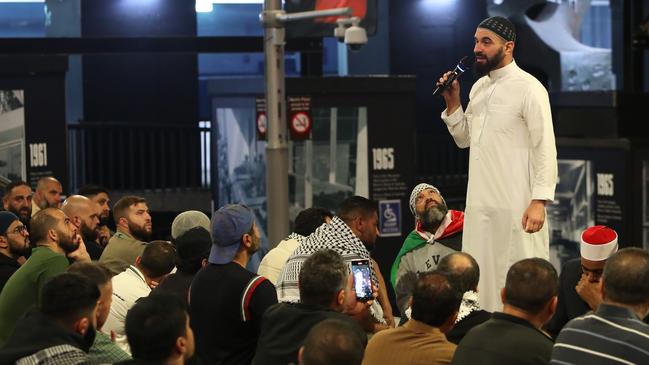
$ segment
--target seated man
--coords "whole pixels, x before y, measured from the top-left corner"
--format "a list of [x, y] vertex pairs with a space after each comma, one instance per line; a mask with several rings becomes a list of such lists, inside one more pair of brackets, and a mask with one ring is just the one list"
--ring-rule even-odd
[[491, 318], [491, 313], [480, 308], [478, 290], [477, 289], [480, 277], [480, 270], [478, 264], [472, 256], [467, 253], [461, 252], [456, 252], [445, 256], [440, 262], [438, 266], [438, 270], [446, 272], [452, 275], [453, 280], [459, 290], [463, 294], [459, 312], [454, 326], [446, 335], [447, 339], [453, 343], [458, 344], [470, 329], [486, 321]]
[[68, 272], [78, 273], [90, 279], [96, 285], [100, 291], [100, 296], [96, 313], [96, 334], [94, 342], [88, 353], [88, 356], [92, 364], [111, 364], [115, 362], [130, 359], [130, 355], [120, 348], [111, 340], [111, 336], [103, 333], [101, 330], [107, 319], [112, 302], [112, 296], [113, 292], [110, 271], [101, 264], [94, 262], [78, 262], [73, 264], [68, 268]]
[[283, 267], [290, 256], [298, 246], [300, 241], [312, 233], [323, 224], [330, 222], [333, 216], [328, 210], [321, 208], [308, 208], [301, 211], [295, 219], [295, 225], [293, 233], [280, 242], [264, 256], [260, 263], [258, 270], [258, 274], [264, 276], [275, 285]]
[[174, 296], [163, 294], [153, 294], [148, 297], [140, 299], [127, 314], [125, 328], [133, 359], [118, 363], [119, 365], [154, 364], [185, 364], [194, 353], [195, 345], [193, 332], [190, 326], [189, 316], [183, 303], [180, 299]]
[[369, 304], [357, 303], [353, 284], [348, 267], [339, 254], [331, 250], [325, 249], [316, 252], [305, 261], [299, 276], [300, 303], [279, 303], [269, 308], [264, 314], [260, 335], [255, 356], [251, 364], [283, 365], [297, 362], [299, 348], [311, 328], [318, 323], [328, 318], [335, 318], [348, 323], [356, 330], [361, 338], [365, 337], [363, 348], [367, 342], [365, 334], [359, 325], [347, 313], [351, 314]]
[[185, 231], [172, 240], [177, 252], [177, 256], [176, 265], [177, 271], [168, 276], [154, 289], [154, 293], [164, 293], [177, 295], [187, 306], [190, 286], [194, 277], [199, 270], [207, 265], [207, 259], [209, 255], [212, 244], [211, 234], [204, 228], [199, 226]]
[[640, 321], [649, 314], [649, 252], [638, 248], [625, 248], [608, 258], [603, 272], [601, 290], [603, 301], [596, 310], [569, 322], [560, 332], [553, 349], [551, 364], [613, 364], [649, 364], [649, 326]]
[[598, 305], [602, 302], [600, 286], [600, 280], [604, 266], [608, 258], [618, 250], [617, 233], [612, 229], [605, 226], [593, 226], [585, 230], [581, 236], [580, 257], [566, 262], [561, 271], [557, 311], [545, 328], [551, 336], [556, 337], [567, 322], [586, 313], [591, 310], [596, 310]]
[[503, 312], [495, 312], [491, 319], [471, 329], [457, 347], [452, 363], [457, 365], [482, 364], [488, 365], [527, 364], [548, 364], [552, 350], [552, 339], [541, 331], [542, 326], [551, 318], [556, 309], [558, 286], [558, 275], [552, 264], [540, 258], [530, 258], [521, 260], [512, 265], [507, 273], [505, 287], [501, 291], [501, 298], [504, 305]]
[[442, 258], [451, 253], [461, 250], [464, 216], [463, 212], [448, 209], [445, 202], [438, 189], [429, 184], [421, 183], [414, 188], [410, 196], [410, 209], [415, 218], [416, 227], [407, 237], [392, 266], [391, 273], [391, 281], [395, 291], [396, 301], [403, 318], [407, 317], [406, 312], [410, 296], [417, 281], [417, 273], [431, 271], [435, 269]]
[[363, 358], [366, 338], [359, 336], [358, 332], [348, 322], [337, 319], [331, 318], [323, 321], [315, 325], [309, 332], [305, 339], [304, 344], [299, 351], [299, 364], [304, 365], [360, 365]]
[[244, 205], [239, 204], [225, 206], [214, 212], [212, 220], [212, 244], [208, 265], [197, 273], [190, 289], [190, 307], [191, 325], [196, 335], [196, 352], [200, 361], [207, 364], [249, 364], [253, 358], [259, 334], [263, 313], [271, 306], [277, 303], [275, 288], [268, 280], [247, 270], [246, 266], [251, 257], [261, 246], [260, 233], [252, 210]]
[[448, 341], [444, 334], [452, 328], [458, 313], [462, 297], [460, 292], [452, 285], [450, 274], [435, 270], [435, 271], [421, 274], [413, 290], [411, 300], [412, 318], [402, 326], [377, 333], [370, 340], [366, 349], [363, 365], [382, 364], [391, 364], [395, 365], [406, 364], [449, 364], [455, 351], [456, 345]]
[[0, 364], [28, 364], [51, 365], [64, 364], [69, 365], [90, 363], [87, 354], [95, 338], [96, 314], [100, 292], [97, 286], [89, 279], [77, 273], [62, 273], [46, 283], [42, 291], [39, 309], [28, 313], [17, 322], [15, 330], [0, 352]]
[[142, 254], [135, 259], [135, 264], [130, 266], [127, 270], [112, 278], [113, 294], [113, 300], [107, 320], [103, 329], [103, 333], [110, 334], [113, 330], [115, 334], [115, 343], [123, 350], [130, 353], [124, 328], [124, 323], [128, 312], [139, 298], [148, 296], [151, 291], [151, 287], [155, 287], [162, 280], [173, 270], [175, 261], [175, 250], [169, 242], [163, 241], [153, 241], [146, 245]]

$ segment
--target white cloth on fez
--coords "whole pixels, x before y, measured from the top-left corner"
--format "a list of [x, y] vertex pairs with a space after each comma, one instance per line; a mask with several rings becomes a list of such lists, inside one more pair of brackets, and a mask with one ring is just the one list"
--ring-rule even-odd
[[606, 260], [618, 250], [618, 234], [612, 229], [602, 225], [588, 227], [581, 235], [580, 253], [581, 257], [591, 261], [602, 261]]
[[524, 231], [521, 223], [524, 212], [533, 199], [553, 201], [557, 178], [557, 164], [556, 149], [548, 92], [534, 77], [521, 69], [513, 61], [509, 65], [493, 71], [476, 81], [470, 92], [470, 101], [465, 112], [461, 107], [449, 116], [444, 109], [442, 117], [457, 145], [461, 148], [470, 147], [469, 173], [462, 247], [477, 260], [482, 274], [479, 286], [482, 308], [492, 312], [501, 309], [500, 290], [504, 285], [508, 268], [515, 262], [525, 258], [536, 257], [549, 258], [549, 231], [547, 218], [540, 231], [531, 234]]

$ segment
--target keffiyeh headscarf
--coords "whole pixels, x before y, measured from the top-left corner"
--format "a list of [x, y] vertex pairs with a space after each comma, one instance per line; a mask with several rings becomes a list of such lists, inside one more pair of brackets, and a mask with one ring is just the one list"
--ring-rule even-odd
[[445, 202], [440, 192], [437, 188], [432, 185], [425, 183], [420, 183], [413, 189], [410, 196], [409, 203], [410, 210], [414, 217], [418, 219], [415, 208], [415, 205], [417, 197], [421, 192], [427, 189], [431, 189], [441, 197], [443, 202]]

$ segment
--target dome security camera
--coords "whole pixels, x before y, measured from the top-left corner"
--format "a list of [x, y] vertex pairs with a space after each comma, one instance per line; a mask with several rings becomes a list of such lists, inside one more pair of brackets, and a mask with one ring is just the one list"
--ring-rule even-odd
[[356, 17], [349, 17], [347, 18], [341, 18], [337, 19], [337, 26], [334, 30], [334, 35], [341, 43], [343, 42], [348, 45], [351, 50], [356, 51], [360, 49], [368, 41], [365, 29], [359, 26], [360, 18]]
[[367, 43], [368, 39], [367, 38], [367, 34], [364, 28], [362, 28], [356, 25], [354, 25], [346, 30], [344, 39], [344, 43], [348, 45], [351, 50], [356, 51], [361, 49], [363, 45]]

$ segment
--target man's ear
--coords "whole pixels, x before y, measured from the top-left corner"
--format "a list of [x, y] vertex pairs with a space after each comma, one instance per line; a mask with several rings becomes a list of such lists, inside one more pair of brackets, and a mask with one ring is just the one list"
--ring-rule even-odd
[[74, 327], [74, 331], [82, 336], [85, 335], [91, 323], [90, 321], [87, 317], [83, 317], [76, 322], [75, 321]]
[[207, 258], [203, 258], [201, 262], [201, 268], [203, 268], [207, 266], [208, 264], [209, 263]]
[[244, 247], [248, 248], [252, 247], [253, 242], [252, 237], [250, 234], [247, 233], [243, 235], [241, 239], [241, 242]]
[[303, 345], [299, 348], [298, 355], [298, 364], [302, 364], [303, 363], [302, 358], [303, 360], [304, 345]]
[[506, 300], [506, 292], [504, 287], [503, 287], [500, 292], [501, 300], [503, 305], [505, 304]]
[[8, 239], [5, 236], [1, 235], [0, 236], [0, 248], [4, 249], [8, 249], [9, 247]]
[[339, 290], [336, 296], [336, 302], [338, 306], [340, 306], [344, 305], [346, 293], [344, 288]]
[[187, 340], [185, 337], [181, 336], [176, 339], [176, 341], [175, 345], [176, 351], [180, 354], [184, 354], [187, 350]]
[[137, 256], [135, 260], [135, 263], [138, 267], [141, 263], [142, 256], [141, 258], [141, 256]]
[[49, 229], [47, 235], [49, 239], [50, 240], [54, 242], [58, 242], [58, 235], [55, 229]]

